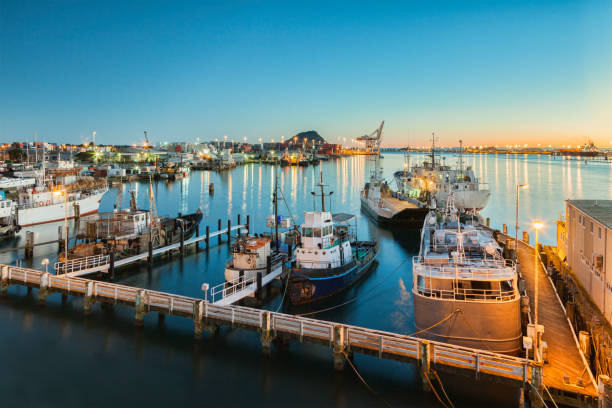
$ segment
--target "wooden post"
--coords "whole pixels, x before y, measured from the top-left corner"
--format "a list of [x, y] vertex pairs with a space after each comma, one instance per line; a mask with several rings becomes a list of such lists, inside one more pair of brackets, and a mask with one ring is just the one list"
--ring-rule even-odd
[[148, 245], [148, 254], [147, 261], [149, 270], [152, 269], [153, 253], [153, 244], [151, 240], [149, 240]]
[[428, 381], [430, 377], [431, 351], [431, 343], [427, 340], [421, 340], [419, 345], [421, 352], [419, 363], [419, 368], [422, 381], [422, 386], [423, 390], [427, 392], [432, 391]]
[[228, 244], [231, 244], [231, 221], [232, 220], [228, 219], [227, 224], [227, 240]]
[[[540, 408], [544, 406], [540, 397], [543, 395], [543, 367], [541, 363], [534, 361], [532, 366], [531, 379], [531, 384], [533, 388], [530, 392], [529, 398], [530, 396], [531, 407], [536, 408]], [[535, 393], [536, 389], [540, 396]]]
[[83, 303], [83, 311], [85, 316], [88, 316], [91, 312], [91, 307], [94, 301], [93, 296], [93, 282], [89, 281], [91, 282], [88, 282], [86, 287], [86, 291]]
[[262, 272], [258, 271], [256, 277], [256, 297], [258, 301], [261, 301], [262, 299]]
[[110, 257], [109, 273], [110, 281], [113, 282], [115, 277], [115, 249], [114, 244], [111, 248]]
[[64, 245], [63, 228], [62, 226], [58, 226], [58, 253], [59, 253], [63, 252], [64, 248], [63, 249]]
[[344, 370], [345, 360], [344, 356], [345, 348], [344, 327], [341, 325], [335, 325], [333, 329], [333, 355], [334, 371], [340, 371]]
[[489, 227], [490, 227], [490, 219], [488, 216], [486, 219], [486, 226]]
[[210, 183], [209, 186], [209, 195], [214, 195], [214, 183]]
[[[196, 238], [200, 237], [200, 226], [198, 223], [196, 226], [196, 230], [195, 235], [196, 233]], [[199, 241], [196, 241], [195, 245], [196, 251], [196, 253], [199, 249]]]
[[193, 306], [193, 311], [194, 333], [194, 337], [197, 339], [201, 339], [203, 330], [202, 324], [203, 310], [203, 300], [198, 300], [200, 301], [195, 302]]
[[181, 260], [184, 256], [184, 228], [182, 227], [180, 227], [180, 252]]
[[39, 299], [39, 304], [44, 305], [45, 305], [48, 292], [49, 280], [49, 273], [45, 273], [41, 276], [39, 289], [38, 293]]
[[205, 237], [206, 250], [208, 251], [210, 247], [210, 228], [208, 224], [206, 227], [206, 239]]
[[271, 344], [272, 340], [271, 325], [271, 319], [269, 310], [262, 313], [262, 318], [261, 335], [260, 337], [262, 345], [262, 350], [265, 355], [271, 355]]
[[1, 269], [0, 276], [0, 296], [6, 296], [7, 294], [9, 283], [9, 273], [8, 268], [10, 268], [6, 265], [3, 265]]
[[73, 205], [74, 211], [74, 219], [77, 220], [80, 218], [80, 206], [79, 204], [75, 202]]
[[[271, 272], [271, 259], [272, 259], [270, 255], [268, 255], [266, 259], [266, 275], [270, 274]], [[270, 294], [270, 290], [271, 284], [269, 283], [265, 288], [265, 298], [269, 298]]]
[[145, 296], [146, 292], [144, 290], [140, 290], [136, 295], [135, 310], [135, 326], [144, 326], [145, 304]]
[[246, 223], [247, 235], [250, 235], [250, 215], [247, 214], [246, 219]]
[[[241, 224], [241, 215], [239, 214], [237, 214], [237, 225], [240, 226]], [[241, 229], [238, 229], [237, 232], [238, 235], [242, 234], [241, 233]]]
[[507, 235], [508, 233], [507, 225], [505, 224], [503, 224], [502, 229], [504, 235]]
[[34, 248], [34, 233], [31, 231], [26, 231], [25, 255], [26, 260], [27, 259], [31, 259], [33, 258]]
[[221, 245], [221, 235], [223, 235], [219, 232], [221, 232], [221, 226], [222, 224], [221, 219], [218, 219], [218, 233], [219, 231], [218, 238], [218, 245]]

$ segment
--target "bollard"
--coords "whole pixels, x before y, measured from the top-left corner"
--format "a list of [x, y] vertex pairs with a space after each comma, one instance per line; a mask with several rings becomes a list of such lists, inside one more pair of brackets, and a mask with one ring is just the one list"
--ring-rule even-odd
[[221, 226], [222, 224], [221, 219], [218, 219], [218, 245], [221, 245]]
[[206, 249], [208, 252], [208, 250], [210, 246], [210, 228], [207, 224], [206, 229], [206, 236], [205, 241]]
[[144, 290], [140, 290], [136, 295], [135, 310], [135, 326], [144, 326], [145, 304], [145, 296], [146, 292]]
[[2, 296], [6, 296], [7, 294], [9, 283], [9, 274], [8, 267], [9, 266], [5, 265], [1, 267], [0, 278], [0, 295]]
[[247, 235], [250, 235], [250, 215], [247, 214], [246, 219], [246, 223]]
[[[200, 226], [198, 223], [196, 226], [196, 233], [195, 231], [196, 238], [199, 238], [200, 236]], [[196, 253], [199, 249], [199, 242], [197, 239], [195, 243]]]
[[232, 220], [228, 219], [227, 224], [227, 240], [228, 244], [231, 244], [231, 221]]
[[345, 348], [344, 327], [341, 325], [335, 325], [333, 329], [333, 362], [335, 371], [341, 371], [344, 369], [345, 361], [344, 354]]

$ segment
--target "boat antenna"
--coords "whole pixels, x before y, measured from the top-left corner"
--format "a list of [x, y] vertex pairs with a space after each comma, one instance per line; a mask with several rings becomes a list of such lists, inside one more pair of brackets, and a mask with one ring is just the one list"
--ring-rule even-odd
[[460, 174], [463, 175], [463, 166], [462, 149], [462, 140], [459, 140], [459, 166]]
[[274, 188], [273, 201], [274, 205], [275, 233], [275, 247], [278, 252], [279, 245], [278, 224], [278, 192], [277, 194], [278, 188], [278, 172], [276, 166], [275, 168], [275, 177]]

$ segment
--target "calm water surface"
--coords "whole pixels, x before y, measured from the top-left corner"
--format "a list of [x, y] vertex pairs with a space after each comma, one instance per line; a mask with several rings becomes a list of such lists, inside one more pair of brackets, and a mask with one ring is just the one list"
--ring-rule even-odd
[[[331, 352], [328, 348], [294, 342], [287, 351], [275, 350], [270, 358], [262, 357], [258, 334], [223, 328], [217, 337], [194, 342], [191, 321], [168, 316], [162, 325], [153, 313], [146, 317], [144, 329], [133, 328], [133, 310], [119, 306], [108, 312], [95, 305], [93, 315], [84, 319], [80, 299], [71, 297], [63, 307], [57, 294], [49, 297], [45, 308], [38, 307], [36, 293], [28, 297], [25, 288], [12, 287], [7, 298], [0, 300], [0, 343], [4, 351], [0, 374], [0, 391], [4, 406], [131, 406], [135, 404], [233, 406], [383, 406], [382, 401], [367, 390], [348, 367], [342, 374], [333, 372]], [[360, 213], [359, 191], [369, 173], [370, 164], [364, 156], [323, 162], [320, 167], [279, 169], [279, 179], [287, 205], [281, 205], [281, 213], [302, 220], [302, 212], [313, 208], [312, 191], [322, 169], [326, 183], [333, 192], [332, 211], [357, 213], [359, 238], [380, 241], [379, 261], [366, 280], [343, 295], [309, 310], [315, 310], [349, 301], [345, 306], [316, 315], [320, 318], [406, 334], [414, 332], [411, 286], [411, 258], [418, 253], [418, 236], [415, 232], [382, 230]], [[564, 198], [612, 199], [610, 184], [612, 167], [607, 163], [571, 161], [543, 156], [465, 155], [464, 159], [490, 187], [493, 197], [483, 213], [497, 229], [504, 223], [514, 228], [515, 183], [529, 183], [529, 188], [521, 193], [521, 229], [528, 229], [532, 219], [544, 219], [547, 227], [542, 234], [544, 242], [555, 243], [554, 221], [564, 209]], [[275, 167], [251, 164], [223, 173], [195, 172], [180, 182], [154, 184], [159, 215], [193, 212], [201, 207], [205, 215], [202, 225], [209, 224], [214, 232], [218, 218], [236, 223], [236, 214], [250, 214], [254, 232], [265, 232], [265, 218], [272, 213], [271, 199]], [[157, 260], [152, 271], [137, 266], [120, 274], [118, 283], [199, 297], [202, 282], [217, 284], [223, 281], [223, 266], [228, 257], [228, 247], [224, 244], [207, 251], [190, 251], [182, 262], [176, 257]], [[417, 407], [440, 406], [432, 395], [423, 393], [415, 366], [356, 355], [355, 362], [366, 381], [392, 406]], [[443, 377], [446, 388], [456, 406], [516, 406], [517, 390], [487, 384]], [[135, 183], [122, 186], [124, 207], [128, 205], [130, 189], [136, 192], [140, 206], [148, 207], [147, 184]], [[41, 268], [41, 259], [47, 257], [54, 263], [57, 257], [56, 244], [36, 248], [32, 267]], [[390, 181], [392, 173], [403, 166], [402, 154], [384, 154], [384, 174]], [[58, 223], [34, 228], [37, 243], [57, 238]], [[102, 200], [101, 211], [111, 211], [117, 193], [114, 188]], [[277, 288], [264, 308], [279, 310], [281, 294]], [[21, 253], [0, 253], [0, 263], [13, 263]], [[24, 235], [14, 241], [1, 243], [1, 249], [24, 245]], [[208, 184], [215, 183], [215, 195], [208, 195]], [[445, 155], [448, 164], [456, 162], [456, 155]], [[422, 155], [412, 154], [411, 161], [422, 160]]]

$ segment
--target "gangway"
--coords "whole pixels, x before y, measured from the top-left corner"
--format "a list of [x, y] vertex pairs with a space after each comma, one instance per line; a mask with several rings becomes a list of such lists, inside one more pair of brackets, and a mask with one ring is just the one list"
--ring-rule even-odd
[[109, 255], [94, 255], [55, 263], [54, 268], [57, 273], [66, 274], [73, 277], [90, 274], [90, 273], [108, 270], [110, 266], [110, 259]]
[[[211, 303], [216, 305], [225, 306], [233, 304], [240, 300], [250, 296], [254, 296], [258, 288], [257, 279], [257, 275], [254, 275], [248, 278], [237, 278], [231, 281], [222, 283], [211, 288]], [[278, 267], [267, 274], [262, 276], [261, 281], [261, 288], [263, 288], [281, 275], [283, 269], [281, 264]]]

